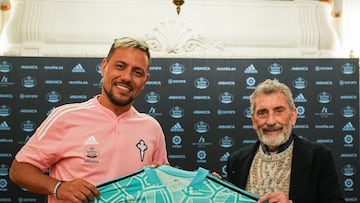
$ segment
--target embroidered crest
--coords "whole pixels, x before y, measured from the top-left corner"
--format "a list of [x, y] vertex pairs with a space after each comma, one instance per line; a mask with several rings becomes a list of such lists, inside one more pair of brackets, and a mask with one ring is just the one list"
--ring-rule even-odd
[[141, 161], [145, 160], [144, 159], [145, 152], [147, 149], [148, 148], [145, 142], [143, 142], [145, 141], [141, 139], [137, 144], [136, 147], [139, 149], [140, 153]]

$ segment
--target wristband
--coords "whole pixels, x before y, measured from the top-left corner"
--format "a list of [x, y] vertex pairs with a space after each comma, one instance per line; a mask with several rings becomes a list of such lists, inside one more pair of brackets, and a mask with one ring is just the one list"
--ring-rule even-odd
[[58, 189], [63, 182], [64, 181], [59, 181], [55, 186], [53, 191], [53, 195], [55, 199], [58, 199], [57, 194]]

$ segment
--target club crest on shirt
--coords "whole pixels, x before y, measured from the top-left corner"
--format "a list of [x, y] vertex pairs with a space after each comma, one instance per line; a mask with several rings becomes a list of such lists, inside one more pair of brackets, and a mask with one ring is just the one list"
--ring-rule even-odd
[[85, 148], [84, 152], [85, 158], [84, 162], [94, 164], [98, 164], [99, 162], [98, 158], [99, 156], [99, 151], [93, 146], [89, 146]]
[[85, 149], [85, 156], [89, 158], [97, 158], [99, 156], [99, 152], [94, 148], [96, 147], [91, 146], [90, 147]]
[[145, 152], [148, 148], [144, 140], [141, 139], [136, 145], [137, 148], [139, 149], [141, 161], [142, 161], [144, 160]]

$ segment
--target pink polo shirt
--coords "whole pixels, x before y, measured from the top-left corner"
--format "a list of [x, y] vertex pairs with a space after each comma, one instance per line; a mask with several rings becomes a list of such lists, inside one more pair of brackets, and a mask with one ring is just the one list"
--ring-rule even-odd
[[[95, 185], [133, 172], [141, 168], [146, 165], [150, 165], [155, 161], [161, 164], [168, 164], [165, 140], [161, 126], [154, 118], [146, 114], [140, 113], [133, 107], [128, 111], [117, 117], [113, 112], [99, 104], [95, 97], [85, 102], [81, 103], [63, 105], [55, 109], [39, 127], [31, 138], [22, 148], [15, 157], [17, 161], [30, 163], [38, 167], [44, 171], [51, 167], [50, 176], [66, 181], [76, 178], [84, 178]], [[49, 202], [53, 202], [53, 197], [49, 195]]]

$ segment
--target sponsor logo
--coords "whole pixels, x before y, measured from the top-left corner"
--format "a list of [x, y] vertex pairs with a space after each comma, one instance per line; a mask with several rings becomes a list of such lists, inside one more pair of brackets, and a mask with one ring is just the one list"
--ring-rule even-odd
[[229, 157], [230, 157], [230, 153], [228, 152], [227, 152], [221, 156], [219, 160], [221, 162], [227, 162]]
[[319, 139], [315, 141], [318, 143], [326, 144], [324, 143], [329, 144], [330, 144], [334, 142], [334, 140], [332, 139]]
[[3, 176], [8, 176], [9, 167], [8, 166], [4, 164], [0, 164], [0, 176], [5, 177]]
[[313, 126], [317, 129], [334, 129], [334, 125], [326, 124], [321, 124]]
[[352, 123], [350, 122], [348, 122], [343, 126], [342, 131], [355, 131], [355, 129]]
[[38, 95], [34, 94], [28, 94], [20, 93], [19, 96], [20, 99], [38, 99]]
[[52, 84], [56, 85], [59, 85], [63, 84], [62, 80], [45, 80], [45, 84], [54, 85]]
[[258, 71], [253, 64], [250, 64], [244, 71], [245, 74], [257, 74], [258, 72]]
[[36, 126], [36, 125], [33, 121], [27, 120], [22, 123], [21, 124], [21, 129], [25, 132], [33, 132], [35, 130]]
[[38, 66], [36, 65], [22, 65], [21, 64], [20, 69], [27, 70], [38, 70]]
[[215, 112], [217, 112], [217, 115], [235, 115], [236, 114], [236, 110], [225, 110], [219, 109]]
[[194, 128], [195, 131], [199, 133], [204, 133], [208, 132], [210, 127], [209, 124], [203, 121], [198, 121], [200, 122], [195, 123]]
[[155, 107], [150, 107], [149, 112], [148, 110], [148, 114], [154, 117], [159, 116], [163, 115], [161, 114], [163, 113], [159, 113], [157, 112]]
[[283, 69], [283, 68], [280, 64], [276, 63], [271, 64], [268, 68], [268, 72], [273, 75], [278, 75], [282, 73]]
[[151, 104], [158, 103], [160, 100], [160, 95], [155, 92], [152, 91], [148, 93], [145, 95], [145, 100], [146, 102]]
[[183, 108], [178, 106], [174, 106], [176, 107], [171, 108], [169, 112], [169, 115], [173, 118], [181, 118], [183, 117], [185, 113]]
[[325, 67], [319, 66], [315, 66], [315, 71], [319, 72], [320, 71], [333, 71], [333, 67], [329, 67], [323, 66]]
[[355, 116], [356, 112], [355, 108], [354, 108], [350, 106], [348, 106], [344, 107], [341, 111], [341, 112], [343, 116], [343, 117], [347, 118], [351, 118]]
[[325, 104], [331, 102], [332, 98], [331, 94], [327, 92], [322, 92], [318, 94], [317, 97], [318, 102]]
[[[93, 146], [88, 146], [90, 147], [85, 148], [84, 154], [87, 158], [94, 159], [98, 157], [99, 155], [99, 153], [97, 149]], [[87, 160], [86, 162], [88, 162]]]
[[12, 85], [16, 84], [14, 82], [10, 82], [8, 77], [4, 76], [3, 76], [0, 81], [0, 87], [7, 87], [11, 85]]
[[62, 70], [65, 68], [62, 66], [58, 66], [52, 65], [50, 66], [44, 66], [44, 70]]
[[309, 129], [309, 125], [305, 124], [300, 124], [302, 125], [298, 124], [294, 126], [294, 129]]
[[224, 148], [229, 148], [233, 146], [234, 144], [234, 139], [232, 137], [228, 136], [225, 136], [219, 139], [219, 145]]
[[298, 66], [300, 67], [294, 66], [296, 67], [291, 67], [291, 71], [307, 71], [310, 69], [308, 67], [304, 66]]
[[12, 66], [9, 62], [5, 61], [1, 61], [0, 66], [0, 72], [5, 73], [7, 73], [11, 71], [12, 70]]
[[204, 89], [208, 88], [210, 83], [209, 84], [209, 80], [203, 77], [199, 77], [201, 78], [197, 78], [194, 82], [194, 86], [198, 89]]
[[354, 191], [354, 181], [350, 178], [348, 178], [344, 180], [344, 191], [350, 192]]
[[354, 166], [350, 164], [345, 164], [347, 165], [343, 166], [342, 171], [343, 175], [348, 177], [353, 176], [356, 174], [356, 170], [355, 166]]
[[172, 74], [179, 75], [185, 72], [185, 68], [182, 64], [178, 63], [174, 63], [176, 64], [172, 64], [169, 68], [169, 69]]
[[356, 100], [357, 99], [357, 95], [341, 95], [340, 98], [342, 100]]
[[186, 155], [182, 154], [172, 154], [168, 155], [169, 159], [186, 159]]
[[195, 95], [194, 97], [193, 95], [193, 100], [210, 100], [211, 98], [211, 96], [207, 95]]
[[315, 84], [320, 86], [321, 85], [333, 85], [333, 81], [316, 81]]
[[205, 150], [199, 150], [197, 153], [197, 159], [198, 157], [197, 163], [206, 163], [207, 161], [206, 162], [206, 157], [207, 155]]
[[351, 134], [347, 134], [346, 136], [345, 134], [343, 141], [344, 139], [344, 147], [353, 147], [354, 146], [353, 143], [354, 138], [353, 137]]
[[211, 111], [209, 110], [194, 110], [193, 113], [195, 115], [210, 115], [211, 113]]
[[184, 132], [184, 130], [179, 122], [177, 122], [177, 123], [173, 125], [170, 129], [170, 132]]
[[149, 69], [151, 71], [161, 71], [162, 69], [162, 67], [160, 66], [150, 66]]
[[84, 145], [98, 145], [99, 143], [94, 136], [90, 136], [85, 140]]
[[329, 118], [327, 117], [332, 116], [335, 114], [331, 112], [329, 112], [327, 107], [323, 106], [320, 113], [316, 113], [313, 115], [318, 116], [319, 116], [323, 118]]
[[200, 147], [204, 147], [212, 145], [212, 144], [211, 142], [207, 142], [205, 137], [204, 136], [200, 136], [198, 140], [196, 140], [198, 141], [191, 144], [194, 146], [196, 146], [200, 148]]
[[61, 96], [60, 93], [59, 93], [55, 91], [50, 91], [52, 92], [49, 92], [46, 96], [48, 102], [52, 103], [56, 103], [60, 101], [61, 100]]
[[236, 129], [235, 125], [218, 125], [217, 129]]
[[8, 117], [11, 113], [11, 108], [5, 105], [1, 105], [0, 108], [0, 117]]
[[168, 84], [172, 85], [173, 84], [186, 84], [186, 80], [174, 79], [168, 79]]
[[307, 101], [307, 100], [302, 93], [300, 93], [294, 98], [294, 102], [302, 103], [306, 103]]
[[251, 118], [251, 107], [248, 107], [244, 109], [243, 114], [246, 118]]
[[355, 66], [355, 65], [348, 63], [346, 63], [342, 65], [341, 70], [342, 73], [347, 75], [352, 74], [354, 73], [356, 69]]
[[301, 106], [297, 106], [296, 108], [298, 113], [298, 117], [296, 118], [305, 118], [305, 107]]
[[193, 67], [193, 70], [196, 71], [209, 71], [212, 69], [210, 67], [206, 66], [197, 66]]
[[296, 78], [293, 82], [293, 87], [297, 89], [303, 89], [307, 87], [307, 81], [303, 78], [300, 77]]
[[219, 86], [234, 86], [235, 85], [235, 81], [218, 81], [217, 84]]
[[11, 129], [7, 123], [8, 122], [4, 121], [0, 123], [0, 131], [10, 131]]
[[172, 145], [173, 143], [172, 147], [175, 148], [182, 148], [181, 142], [182, 144], [182, 140], [181, 136], [177, 135], [176, 135], [172, 137]]
[[11, 99], [13, 98], [13, 95], [11, 94], [0, 94], [0, 98]]
[[85, 73], [86, 72], [83, 66], [79, 63], [80, 64], [78, 64], [72, 68], [72, 73]]
[[32, 88], [36, 86], [36, 79], [31, 76], [26, 76], [26, 77], [22, 79], [22, 85], [27, 88]]
[[146, 84], [147, 85], [157, 86], [161, 86], [161, 81], [147, 81]]
[[256, 81], [254, 77], [248, 77], [246, 80], [247, 87], [245, 88], [248, 89], [255, 89], [255, 87]]
[[171, 95], [167, 97], [169, 98], [167, 99], [172, 100], [184, 100], [187, 98], [185, 97], [187, 96], [183, 95], [174, 96], [176, 95]]
[[87, 95], [71, 95], [70, 94], [69, 99], [78, 99], [83, 100], [87, 99]]
[[228, 92], [225, 92], [219, 95], [219, 101], [224, 104], [229, 104], [233, 102], [234, 100], [234, 95]]
[[75, 80], [71, 80], [67, 82], [69, 83], [67, 84], [74, 85], [88, 85], [88, 81]]
[[101, 70], [102, 68], [101, 63], [98, 63], [95, 67], [97, 73], [101, 74]]
[[357, 85], [358, 83], [358, 81], [352, 81], [340, 80], [339, 83], [340, 86], [353, 85]]
[[224, 67], [216, 67], [216, 71], [223, 72], [231, 72], [236, 71], [237, 68], [236, 67], [232, 67], [226, 66]]

